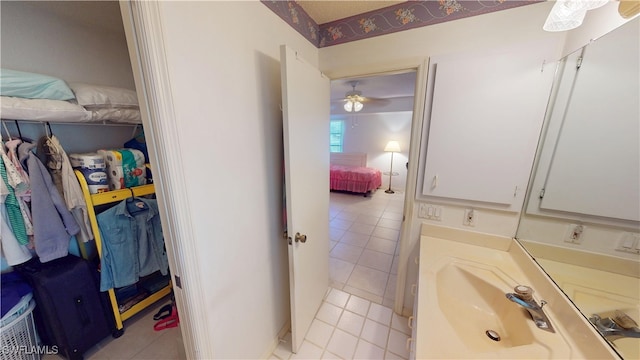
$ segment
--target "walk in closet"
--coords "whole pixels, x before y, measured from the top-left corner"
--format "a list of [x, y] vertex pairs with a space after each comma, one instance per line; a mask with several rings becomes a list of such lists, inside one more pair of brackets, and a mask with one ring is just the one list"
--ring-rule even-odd
[[[144, 154], [141, 150], [117, 152], [134, 142], [144, 148], [144, 131], [137, 104], [121, 103], [112, 99], [132, 98], [137, 101], [134, 82], [118, 1], [84, 1], [2, 1], [1, 6], [1, 65], [4, 77], [8, 69], [22, 73], [45, 75], [60, 80], [72, 89], [74, 97], [66, 99], [34, 98], [7, 95], [7, 87], [3, 87], [0, 115], [3, 144], [17, 139], [22, 143], [34, 143], [33, 154], [39, 151], [49, 157], [47, 150], [36, 149], [43, 138], [54, 139], [68, 157], [107, 150], [120, 154]], [[172, 290], [155, 197], [155, 190], [148, 155], [144, 153], [146, 160], [135, 172], [143, 180], [132, 185], [124, 180], [96, 188], [94, 179], [78, 165], [72, 173], [81, 191], [80, 197], [86, 207], [82, 211], [84, 218], [77, 221], [86, 225], [89, 239], [82, 231], [69, 239], [69, 253], [99, 263], [101, 268], [101, 291], [107, 291], [117, 330], [113, 333], [114, 337], [122, 335], [127, 319], [169, 295]], [[135, 219], [134, 211], [146, 211], [155, 216], [147, 235], [138, 235], [152, 247], [154, 252], [145, 258], [144, 271], [134, 274], [119, 274], [114, 268], [125, 262], [135, 262], [131, 258], [123, 259], [121, 255], [130, 251], [105, 253], [105, 241], [113, 241], [114, 232], [104, 227], [111, 219], [100, 219], [119, 206], [126, 208]], [[3, 243], [2, 273], [10, 272], [19, 260], [7, 258]], [[89, 96], [91, 101], [81, 97], [81, 92], [96, 85], [99, 91]], [[33, 256], [42, 259], [36, 242], [35, 249], [29, 248]], [[111, 272], [109, 280], [103, 279], [108, 267]], [[124, 160], [118, 159], [112, 166], [121, 165]], [[123, 179], [128, 176], [126, 172], [118, 175]], [[66, 119], [61, 113], [68, 113], [72, 116]], [[114, 171], [110, 166], [105, 173]], [[94, 100], [104, 103], [90, 104]], [[144, 221], [136, 219], [138, 226]], [[136, 283], [130, 284], [133, 275]]]

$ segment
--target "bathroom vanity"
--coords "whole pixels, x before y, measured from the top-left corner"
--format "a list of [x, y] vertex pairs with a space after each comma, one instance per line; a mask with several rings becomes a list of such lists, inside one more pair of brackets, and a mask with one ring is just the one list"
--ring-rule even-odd
[[[410, 321], [412, 326], [411, 357], [417, 359], [443, 358], [506, 359], [528, 358], [545, 359], [618, 359], [619, 357], [555, 284], [549, 278], [518, 242], [511, 238], [425, 224], [421, 230], [419, 269], [414, 315]], [[514, 288], [519, 285], [526, 285], [534, 290], [532, 302], [541, 307], [548, 324], [535, 323], [521, 300], [513, 301]]]

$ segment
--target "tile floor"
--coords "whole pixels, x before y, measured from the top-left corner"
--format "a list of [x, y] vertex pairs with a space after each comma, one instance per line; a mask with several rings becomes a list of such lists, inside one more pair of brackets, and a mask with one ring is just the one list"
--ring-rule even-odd
[[[394, 314], [392, 310], [397, 270], [398, 238], [402, 216], [404, 193], [386, 194], [382, 189], [367, 197], [359, 195], [332, 192], [330, 202], [330, 282], [332, 287], [319, 310], [297, 354], [291, 354], [290, 334], [283, 339], [273, 354], [272, 359], [407, 359], [408, 355], [405, 344], [410, 334], [406, 318]], [[118, 339], [106, 338], [85, 354], [87, 360], [117, 359], [185, 359], [179, 327], [157, 332], [153, 330], [153, 316], [159, 308], [168, 303], [166, 299], [138, 314], [126, 322], [125, 334]], [[55, 355], [44, 355], [43, 360], [58, 360], [63, 358]]]
[[324, 300], [314, 319], [300, 348], [296, 354], [291, 353], [291, 332], [282, 340], [272, 355], [270, 359], [407, 359], [409, 355], [406, 345], [407, 340], [410, 336], [410, 330], [407, 324], [407, 318], [394, 314], [391, 308], [370, 301], [357, 295], [353, 295], [335, 288], [331, 288]]
[[356, 295], [378, 304], [392, 308], [397, 274], [397, 264], [399, 251], [398, 240], [401, 224], [404, 199], [404, 192], [388, 194], [382, 190], [379, 190], [367, 197], [354, 194], [331, 192], [330, 199], [330, 285], [334, 288]]

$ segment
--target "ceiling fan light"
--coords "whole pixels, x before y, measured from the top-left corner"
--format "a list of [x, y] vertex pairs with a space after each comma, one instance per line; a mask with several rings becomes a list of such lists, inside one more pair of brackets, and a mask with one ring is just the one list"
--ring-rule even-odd
[[359, 101], [355, 101], [353, 104], [354, 111], [357, 112], [361, 111], [363, 108], [363, 103], [362, 103]]
[[350, 101], [346, 101], [344, 105], [344, 110], [348, 112], [352, 112], [354, 107], [352, 102]]

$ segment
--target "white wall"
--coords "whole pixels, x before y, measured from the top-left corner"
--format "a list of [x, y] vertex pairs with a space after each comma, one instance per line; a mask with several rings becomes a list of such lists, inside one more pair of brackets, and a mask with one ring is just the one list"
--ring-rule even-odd
[[1, 64], [3, 68], [40, 73], [57, 77], [70, 82], [81, 82], [135, 89], [124, 32], [110, 33], [71, 23], [67, 20], [37, 8], [36, 3], [16, 1], [1, 1], [1, 41], [2, 45]]
[[[391, 112], [368, 114], [342, 115], [332, 115], [331, 120], [344, 120], [343, 152], [367, 152], [367, 166], [379, 169], [383, 173], [389, 171], [391, 160], [391, 154], [383, 151], [388, 141], [395, 140], [399, 142], [402, 152], [394, 153], [393, 166], [393, 172], [399, 174], [392, 177], [392, 189], [396, 191], [404, 191], [406, 182], [407, 169], [405, 165], [408, 160], [408, 154], [411, 131], [412, 112], [408, 111]], [[387, 189], [389, 184], [389, 175], [382, 175], [382, 189]]]
[[[323, 72], [333, 77], [347, 77], [361, 74], [381, 72], [395, 69], [414, 68], [426, 61], [430, 56], [471, 53], [482, 53], [487, 51], [531, 44], [536, 46], [541, 43], [551, 44], [550, 52], [557, 54], [547, 61], [552, 62], [561, 58], [564, 44], [565, 33], [550, 33], [542, 30], [542, 26], [553, 4], [551, 1], [516, 8], [415, 29], [320, 49], [320, 60]], [[442, 207], [441, 221], [417, 219], [417, 208], [422, 201], [415, 200], [408, 245], [408, 249], [414, 249], [418, 243], [421, 224], [430, 222], [441, 225], [462, 228], [465, 207], [474, 207], [478, 205], [471, 202], [445, 203], [436, 204]], [[473, 230], [488, 233], [509, 236], [515, 235], [519, 220], [520, 212], [509, 212], [487, 209], [476, 209], [477, 224]], [[404, 309], [412, 309], [413, 298], [407, 290], [405, 294]], [[410, 267], [408, 277], [413, 277], [416, 270]], [[404, 288], [409, 289], [410, 281]]]
[[168, 171], [182, 173], [188, 181], [186, 200], [193, 237], [189, 239], [197, 250], [183, 261], [196, 260], [203, 283], [201, 303], [205, 306], [194, 314], [205, 327], [210, 338], [204, 343], [197, 344], [201, 354], [210, 354], [217, 358], [259, 358], [268, 356], [277, 343], [277, 334], [289, 321], [289, 300], [287, 244], [282, 237], [282, 162], [283, 154], [279, 46], [286, 43], [310, 63], [317, 66], [318, 50], [260, 2], [157, 2], [162, 26], [169, 80], [177, 131], [167, 143], [158, 145], [175, 148], [181, 161], [164, 165]]

